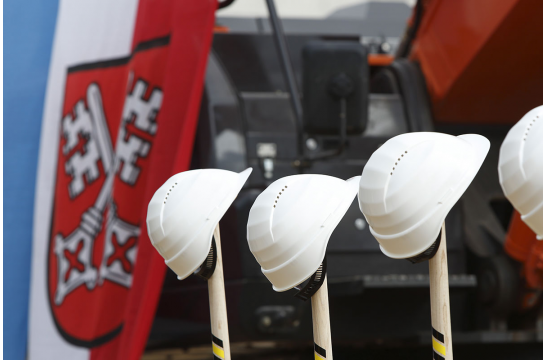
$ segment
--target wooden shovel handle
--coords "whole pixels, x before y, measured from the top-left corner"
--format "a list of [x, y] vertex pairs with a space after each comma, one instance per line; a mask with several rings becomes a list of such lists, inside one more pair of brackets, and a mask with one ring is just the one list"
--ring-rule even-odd
[[430, 289], [431, 301], [432, 339], [433, 350], [434, 359], [441, 360], [453, 360], [450, 308], [447, 259], [445, 223], [442, 226], [440, 244], [437, 252], [433, 258], [429, 260]]
[[212, 338], [212, 344], [214, 359], [231, 360], [230, 349], [226, 303], [222, 259], [220, 232], [219, 223], [214, 230], [214, 237], [216, 245], [217, 261], [214, 272], [208, 281], [209, 299], [211, 324]]
[[311, 298], [312, 313], [313, 325], [314, 345], [315, 360], [324, 359], [331, 360], [333, 359], [331, 337], [328, 296], [327, 277], [326, 275], [323, 284]]

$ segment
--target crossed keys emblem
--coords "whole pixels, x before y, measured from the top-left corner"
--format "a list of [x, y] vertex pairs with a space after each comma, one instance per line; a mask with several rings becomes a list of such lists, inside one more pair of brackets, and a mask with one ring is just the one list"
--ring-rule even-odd
[[[116, 204], [110, 199], [115, 176], [118, 172], [122, 181], [134, 185], [141, 170], [136, 165], [136, 159], [148, 155], [151, 145], [151, 138], [155, 133], [157, 125], [155, 119], [162, 101], [162, 91], [154, 88], [148, 100], [143, 99], [148, 86], [143, 80], [138, 80], [132, 93], [128, 94], [123, 111], [123, 117], [119, 134], [116, 154], [113, 148], [103, 108], [101, 92], [97, 84], [89, 85], [86, 93], [87, 109], [83, 100], [78, 101], [74, 107], [73, 114], [66, 115], [62, 120], [62, 132], [66, 141], [62, 149], [63, 153], [68, 159], [65, 164], [65, 170], [72, 178], [68, 190], [70, 198], [78, 197], [85, 189], [85, 184], [94, 182], [99, 176], [98, 161], [101, 160], [106, 178], [94, 203], [82, 214], [79, 226], [65, 238], [62, 234], [57, 234], [54, 239], [54, 252], [57, 258], [57, 287], [55, 295], [55, 304], [60, 305], [68, 294], [83, 284], [90, 290], [103, 283], [106, 279], [129, 288], [132, 282], [132, 269], [136, 259], [137, 241], [140, 231], [138, 226], [125, 222], [117, 216]], [[108, 206], [104, 250], [101, 263], [98, 269], [92, 264], [94, 241], [102, 229], [103, 214]], [[137, 131], [130, 131], [131, 127]]]

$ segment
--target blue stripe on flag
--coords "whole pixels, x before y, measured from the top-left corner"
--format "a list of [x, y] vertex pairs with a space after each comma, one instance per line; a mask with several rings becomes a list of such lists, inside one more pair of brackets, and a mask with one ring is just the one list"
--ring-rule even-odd
[[25, 360], [27, 340], [27, 321], [31, 256], [33, 209], [37, 161], [43, 106], [58, 5], [58, 0], [5, 0], [4, 5], [4, 114], [3, 122], [4, 138], [4, 189], [4, 260], [4, 283], [3, 354], [5, 359]]

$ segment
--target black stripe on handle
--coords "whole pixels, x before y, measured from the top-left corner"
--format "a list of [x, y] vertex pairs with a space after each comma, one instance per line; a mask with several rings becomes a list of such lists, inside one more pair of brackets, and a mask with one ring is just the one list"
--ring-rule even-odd
[[445, 358], [440, 354], [434, 351], [433, 352], [433, 360], [445, 360]]
[[216, 337], [212, 334], [212, 341], [217, 345], [222, 348], [223, 348], [223, 341]]
[[444, 335], [439, 332], [432, 327], [432, 333], [434, 338], [443, 343], [444, 343]]
[[314, 346], [314, 348], [315, 352], [324, 358], [326, 358], [326, 350], [321, 347], [315, 343]]

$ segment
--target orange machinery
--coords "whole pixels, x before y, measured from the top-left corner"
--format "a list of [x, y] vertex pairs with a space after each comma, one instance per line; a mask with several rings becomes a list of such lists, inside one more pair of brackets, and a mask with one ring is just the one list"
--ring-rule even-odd
[[505, 251], [509, 256], [522, 264], [520, 275], [525, 286], [525, 290], [519, 306], [521, 310], [532, 308], [539, 300], [543, 286], [543, 241], [536, 239], [536, 234], [523, 222], [519, 213], [515, 210], [513, 213], [504, 246]]
[[420, 0], [421, 19], [408, 57], [419, 62], [425, 77], [432, 104], [434, 120], [439, 123], [513, 124], [529, 110], [543, 103], [543, 58], [542, 49], [543, 39], [542, 26], [543, 0]]

